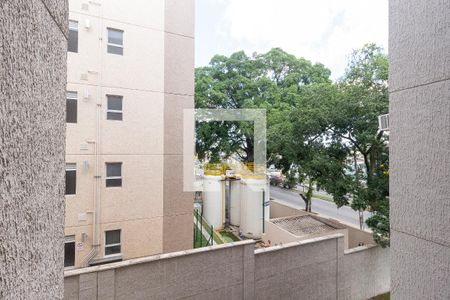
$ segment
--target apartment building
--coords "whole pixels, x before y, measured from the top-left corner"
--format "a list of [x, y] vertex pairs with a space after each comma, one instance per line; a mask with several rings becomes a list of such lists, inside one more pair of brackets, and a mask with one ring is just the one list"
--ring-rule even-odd
[[194, 78], [194, 0], [95, 0], [69, 0], [69, 14], [66, 137], [66, 196], [65, 233], [65, 268], [76, 268], [192, 248], [192, 209], [193, 195], [182, 191], [182, 118], [183, 108], [193, 108]]

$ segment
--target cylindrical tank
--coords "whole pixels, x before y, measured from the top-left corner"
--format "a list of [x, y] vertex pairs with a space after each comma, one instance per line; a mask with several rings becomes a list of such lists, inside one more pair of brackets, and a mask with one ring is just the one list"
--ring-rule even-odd
[[264, 220], [268, 220], [268, 204], [269, 198], [267, 181], [262, 177], [258, 177], [256, 178], [243, 178], [241, 181], [241, 218], [240, 231], [242, 235], [248, 238], [253, 238], [258, 239], [262, 237], [264, 224]]
[[219, 229], [223, 227], [224, 221], [224, 196], [223, 183], [222, 176], [204, 175], [203, 190], [204, 199], [203, 204], [203, 215], [207, 222], [212, 225], [214, 229]]
[[240, 186], [240, 179], [230, 180], [230, 221], [231, 225], [238, 226], [240, 226], [240, 214], [241, 209], [240, 192], [241, 187]]

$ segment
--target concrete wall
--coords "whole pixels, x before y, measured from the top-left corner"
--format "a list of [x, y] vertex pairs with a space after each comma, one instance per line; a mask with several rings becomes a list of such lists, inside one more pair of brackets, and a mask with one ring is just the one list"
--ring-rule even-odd
[[267, 248], [255, 249], [253, 240], [166, 254], [66, 272], [65, 277], [65, 299], [217, 299], [342, 299], [351, 299], [364, 300], [389, 290], [389, 258], [388, 249], [361, 247], [352, 252], [344, 252], [343, 236], [338, 234]]
[[365, 245], [374, 245], [376, 244], [373, 238], [373, 233], [369, 232], [348, 226], [347, 225], [348, 235], [348, 246], [350, 249], [353, 248], [358, 247], [361, 242]]
[[290, 206], [286, 205], [283, 204], [278, 201], [270, 201], [270, 219], [278, 218], [283, 217], [300, 215], [304, 215], [308, 214], [305, 211], [294, 208]]
[[252, 293], [253, 284], [254, 252], [254, 242], [250, 241], [236, 244], [226, 244], [209, 248], [202, 248], [139, 259], [135, 259], [124, 262], [66, 272], [65, 281], [65, 299], [200, 299], [244, 299], [244, 293]]
[[449, 199], [450, 171], [450, 2], [439, 0], [390, 0], [390, 42], [389, 46], [390, 66], [390, 164], [391, 239], [392, 263], [392, 299], [450, 299], [450, 203]]
[[255, 261], [255, 299], [261, 300], [268, 299], [337, 299], [339, 284], [338, 279], [339, 275], [339, 262], [343, 256], [343, 240], [340, 234], [337, 238], [319, 238], [312, 240], [287, 244], [282, 247], [275, 247], [256, 250]]
[[272, 245], [276, 245], [288, 243], [293, 242], [297, 240], [297, 237], [292, 234], [289, 232], [269, 221], [265, 221], [265, 232], [263, 235], [262, 239], [266, 242], [270, 241], [271, 246]]
[[0, 299], [56, 299], [62, 297], [63, 288], [64, 157], [65, 119], [66, 52], [67, 42], [67, 1], [33, 0], [2, 0], [0, 4], [0, 255]]
[[390, 249], [371, 245], [367, 245], [347, 250], [344, 252], [343, 269], [343, 285], [346, 295], [351, 295], [351, 299], [368, 299], [380, 294], [390, 292]]

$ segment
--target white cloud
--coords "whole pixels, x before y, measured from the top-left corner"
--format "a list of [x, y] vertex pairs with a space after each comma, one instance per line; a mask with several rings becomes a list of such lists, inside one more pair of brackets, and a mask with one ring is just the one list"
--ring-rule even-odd
[[247, 52], [264, 52], [273, 47], [280, 47], [293, 54], [304, 57], [313, 61], [322, 63], [332, 70], [334, 79], [341, 76], [344, 71], [348, 56], [353, 49], [359, 48], [370, 41], [383, 46], [387, 51], [388, 27], [388, 0], [314, 0], [310, 1], [302, 0], [229, 0], [227, 1], [219, 1], [225, 8], [222, 19], [218, 25], [216, 32], [225, 39], [231, 39], [238, 49], [244, 48]]

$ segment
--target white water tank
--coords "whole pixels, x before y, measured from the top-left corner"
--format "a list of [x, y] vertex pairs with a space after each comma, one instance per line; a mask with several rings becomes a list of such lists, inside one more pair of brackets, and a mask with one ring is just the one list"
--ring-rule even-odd
[[204, 197], [203, 202], [203, 215], [206, 220], [208, 224], [213, 226], [214, 230], [223, 228], [224, 220], [224, 196], [223, 183], [222, 176], [205, 175], [203, 183], [203, 193]]
[[240, 180], [236, 179], [237, 180], [231, 180], [230, 183], [230, 221], [231, 225], [238, 226], [240, 226], [241, 212], [241, 197], [240, 195], [241, 191]]
[[240, 232], [244, 237], [258, 239], [262, 237], [263, 231], [263, 224], [265, 220], [268, 220], [269, 216], [269, 209], [268, 205], [269, 197], [267, 180], [263, 178], [243, 178], [241, 181], [241, 217]]

